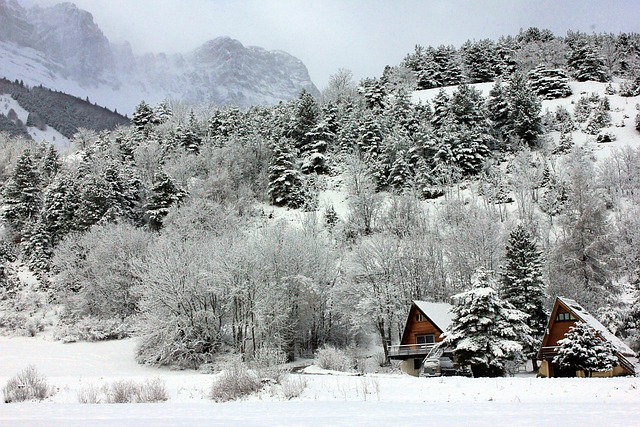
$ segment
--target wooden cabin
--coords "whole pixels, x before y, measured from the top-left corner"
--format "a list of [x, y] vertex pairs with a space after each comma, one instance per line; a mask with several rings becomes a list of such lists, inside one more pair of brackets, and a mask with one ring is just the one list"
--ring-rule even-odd
[[452, 321], [451, 305], [446, 303], [437, 303], [422, 301], [413, 301], [409, 312], [400, 344], [389, 346], [389, 358], [401, 361], [401, 369], [411, 375], [418, 376], [423, 359], [433, 347], [437, 343], [442, 341], [442, 335]]
[[597, 331], [598, 337], [611, 343], [620, 362], [613, 370], [606, 372], [594, 372], [592, 376], [606, 376], [604, 377], [627, 375], [635, 375], [636, 354], [618, 338], [606, 329], [601, 323], [574, 300], [557, 296], [537, 358], [542, 361], [538, 375], [544, 377], [566, 377], [585, 376], [582, 371], [575, 371], [560, 367], [552, 361], [557, 352], [559, 340], [563, 339], [570, 328], [578, 321], [582, 321]]

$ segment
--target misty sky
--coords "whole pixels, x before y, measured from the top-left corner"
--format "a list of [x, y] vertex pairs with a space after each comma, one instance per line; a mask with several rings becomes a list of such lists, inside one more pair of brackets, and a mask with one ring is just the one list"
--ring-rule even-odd
[[[208, 40], [225, 34], [245, 44], [286, 51], [302, 60], [308, 68], [312, 79], [321, 90], [326, 85], [328, 78], [340, 68], [351, 69], [356, 79], [380, 76], [385, 65], [396, 65], [418, 44], [427, 45], [452, 44], [458, 47], [468, 39], [496, 38], [502, 35], [514, 34], [531, 26], [549, 29], [559, 35], [564, 35], [568, 29], [590, 32], [640, 32], [640, 1], [635, 0], [412, 0], [166, 0], [74, 0], [77, 6], [92, 13], [96, 22], [112, 42], [129, 41], [136, 53], [153, 52], [189, 52]], [[24, 4], [53, 4], [56, 0], [20, 0]]]

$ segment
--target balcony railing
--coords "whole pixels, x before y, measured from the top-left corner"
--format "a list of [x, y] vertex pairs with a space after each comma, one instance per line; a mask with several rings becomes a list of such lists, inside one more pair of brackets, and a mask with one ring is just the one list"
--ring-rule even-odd
[[414, 356], [426, 356], [429, 352], [434, 346], [434, 343], [430, 343], [428, 344], [417, 344], [399, 345], [395, 345], [389, 346], [389, 358], [408, 358]]

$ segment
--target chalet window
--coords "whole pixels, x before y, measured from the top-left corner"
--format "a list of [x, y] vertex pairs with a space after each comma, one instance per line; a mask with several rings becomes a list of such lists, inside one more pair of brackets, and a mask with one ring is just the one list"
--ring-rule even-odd
[[416, 321], [418, 322], [422, 322], [427, 320], [427, 317], [422, 313], [417, 313], [416, 316]]
[[571, 313], [567, 312], [563, 313], [558, 313], [556, 317], [556, 321], [564, 321], [577, 320]]
[[431, 344], [435, 343], [435, 335], [433, 334], [429, 334], [425, 335], [416, 335], [416, 343], [419, 344]]

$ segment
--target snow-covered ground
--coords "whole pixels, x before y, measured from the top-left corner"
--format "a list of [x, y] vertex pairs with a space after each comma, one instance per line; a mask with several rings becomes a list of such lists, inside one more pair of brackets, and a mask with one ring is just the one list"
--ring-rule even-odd
[[[417, 423], [442, 426], [472, 426], [501, 425], [536, 426], [563, 420], [572, 425], [593, 426], [597, 425], [618, 426], [638, 425], [640, 410], [640, 378], [562, 379], [540, 379], [530, 375], [507, 378], [487, 379], [459, 378], [416, 378], [401, 374], [370, 374], [359, 376], [321, 370], [313, 366], [298, 374], [292, 374], [293, 381], [306, 381], [306, 388], [298, 398], [288, 401], [278, 394], [262, 393], [239, 402], [215, 403], [206, 397], [216, 375], [187, 371], [175, 371], [137, 365], [134, 360], [135, 340], [64, 344], [39, 338], [0, 337], [0, 385], [4, 386], [8, 379], [29, 364], [35, 365], [57, 391], [47, 402], [0, 404], [0, 426], [75, 426], [256, 425], [405, 425]], [[170, 398], [167, 402], [151, 404], [79, 404], [77, 397], [79, 391], [90, 386], [100, 386], [121, 379], [141, 381], [147, 378], [161, 378], [165, 382]]]

